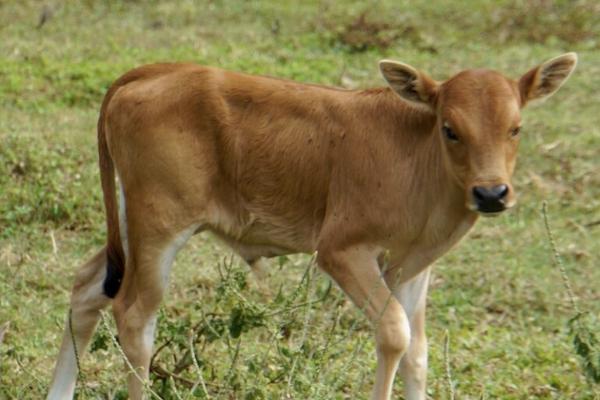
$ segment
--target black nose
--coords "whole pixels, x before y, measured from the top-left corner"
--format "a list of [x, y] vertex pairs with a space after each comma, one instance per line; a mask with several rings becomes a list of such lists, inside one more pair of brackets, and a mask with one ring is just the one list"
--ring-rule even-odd
[[502, 211], [506, 208], [504, 202], [505, 198], [509, 192], [509, 189], [507, 185], [502, 184], [489, 188], [481, 186], [477, 186], [473, 187], [473, 196], [479, 212], [487, 212], [489, 213]]

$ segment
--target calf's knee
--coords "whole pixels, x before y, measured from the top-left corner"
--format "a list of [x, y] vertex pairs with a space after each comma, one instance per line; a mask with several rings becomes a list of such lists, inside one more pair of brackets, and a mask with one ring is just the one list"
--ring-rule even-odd
[[383, 319], [377, 324], [376, 331], [376, 337], [377, 351], [384, 354], [392, 354], [395, 356], [400, 356], [405, 353], [409, 347], [411, 338], [410, 327], [405, 315], [402, 312], [392, 319]]

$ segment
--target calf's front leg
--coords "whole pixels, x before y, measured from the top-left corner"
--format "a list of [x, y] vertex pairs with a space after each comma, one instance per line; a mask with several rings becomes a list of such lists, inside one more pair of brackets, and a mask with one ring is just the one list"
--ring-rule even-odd
[[340, 250], [336, 249], [319, 249], [318, 260], [320, 267], [332, 277], [359, 308], [361, 308], [374, 326], [377, 355], [377, 370], [375, 383], [372, 396], [372, 400], [388, 400], [391, 396], [394, 378], [398, 365], [410, 342], [410, 329], [408, 319], [402, 306], [389, 289], [383, 279], [377, 263], [378, 249], [365, 245], [352, 247]]
[[393, 292], [395, 296], [404, 308], [409, 321], [411, 332], [411, 341], [406, 353], [403, 356], [400, 363], [400, 372], [404, 385], [405, 400], [426, 400], [426, 382], [428, 358], [427, 349], [427, 341], [425, 329], [425, 321], [426, 299], [431, 267], [427, 267], [426, 269], [408, 281], [398, 284], [394, 284], [392, 274], [386, 274], [386, 281]]

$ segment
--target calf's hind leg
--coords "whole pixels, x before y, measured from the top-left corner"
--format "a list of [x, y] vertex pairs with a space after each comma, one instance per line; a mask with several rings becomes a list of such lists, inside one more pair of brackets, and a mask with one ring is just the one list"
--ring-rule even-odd
[[[107, 262], [106, 252], [104, 248], [81, 267], [77, 274], [71, 296], [70, 315], [67, 319], [61, 347], [59, 354], [47, 400], [69, 399], [73, 397], [78, 372], [75, 351], [81, 356], [93, 334], [100, 317], [100, 310], [107, 306], [111, 299], [104, 294], [103, 286], [106, 275], [106, 268]], [[76, 348], [72, 345], [74, 339]]]
[[152, 352], [156, 322], [156, 313], [160, 305], [168, 283], [168, 277], [172, 263], [178, 251], [194, 232], [197, 227], [195, 226], [175, 236], [169, 235], [159, 241], [143, 239], [129, 245], [131, 253], [128, 257], [123, 284], [114, 302], [113, 307], [121, 346], [135, 372], [128, 370], [128, 383], [129, 397], [134, 400], [144, 398], [144, 386], [147, 382], [149, 375], [149, 366]]

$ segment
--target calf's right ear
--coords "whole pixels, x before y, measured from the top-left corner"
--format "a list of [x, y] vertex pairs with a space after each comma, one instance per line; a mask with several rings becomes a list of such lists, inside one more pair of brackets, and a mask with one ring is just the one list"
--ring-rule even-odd
[[379, 65], [381, 73], [391, 88], [403, 99], [413, 105], [431, 110], [435, 109], [435, 99], [440, 84], [422, 72], [409, 65], [400, 62], [388, 60], [380, 60]]

